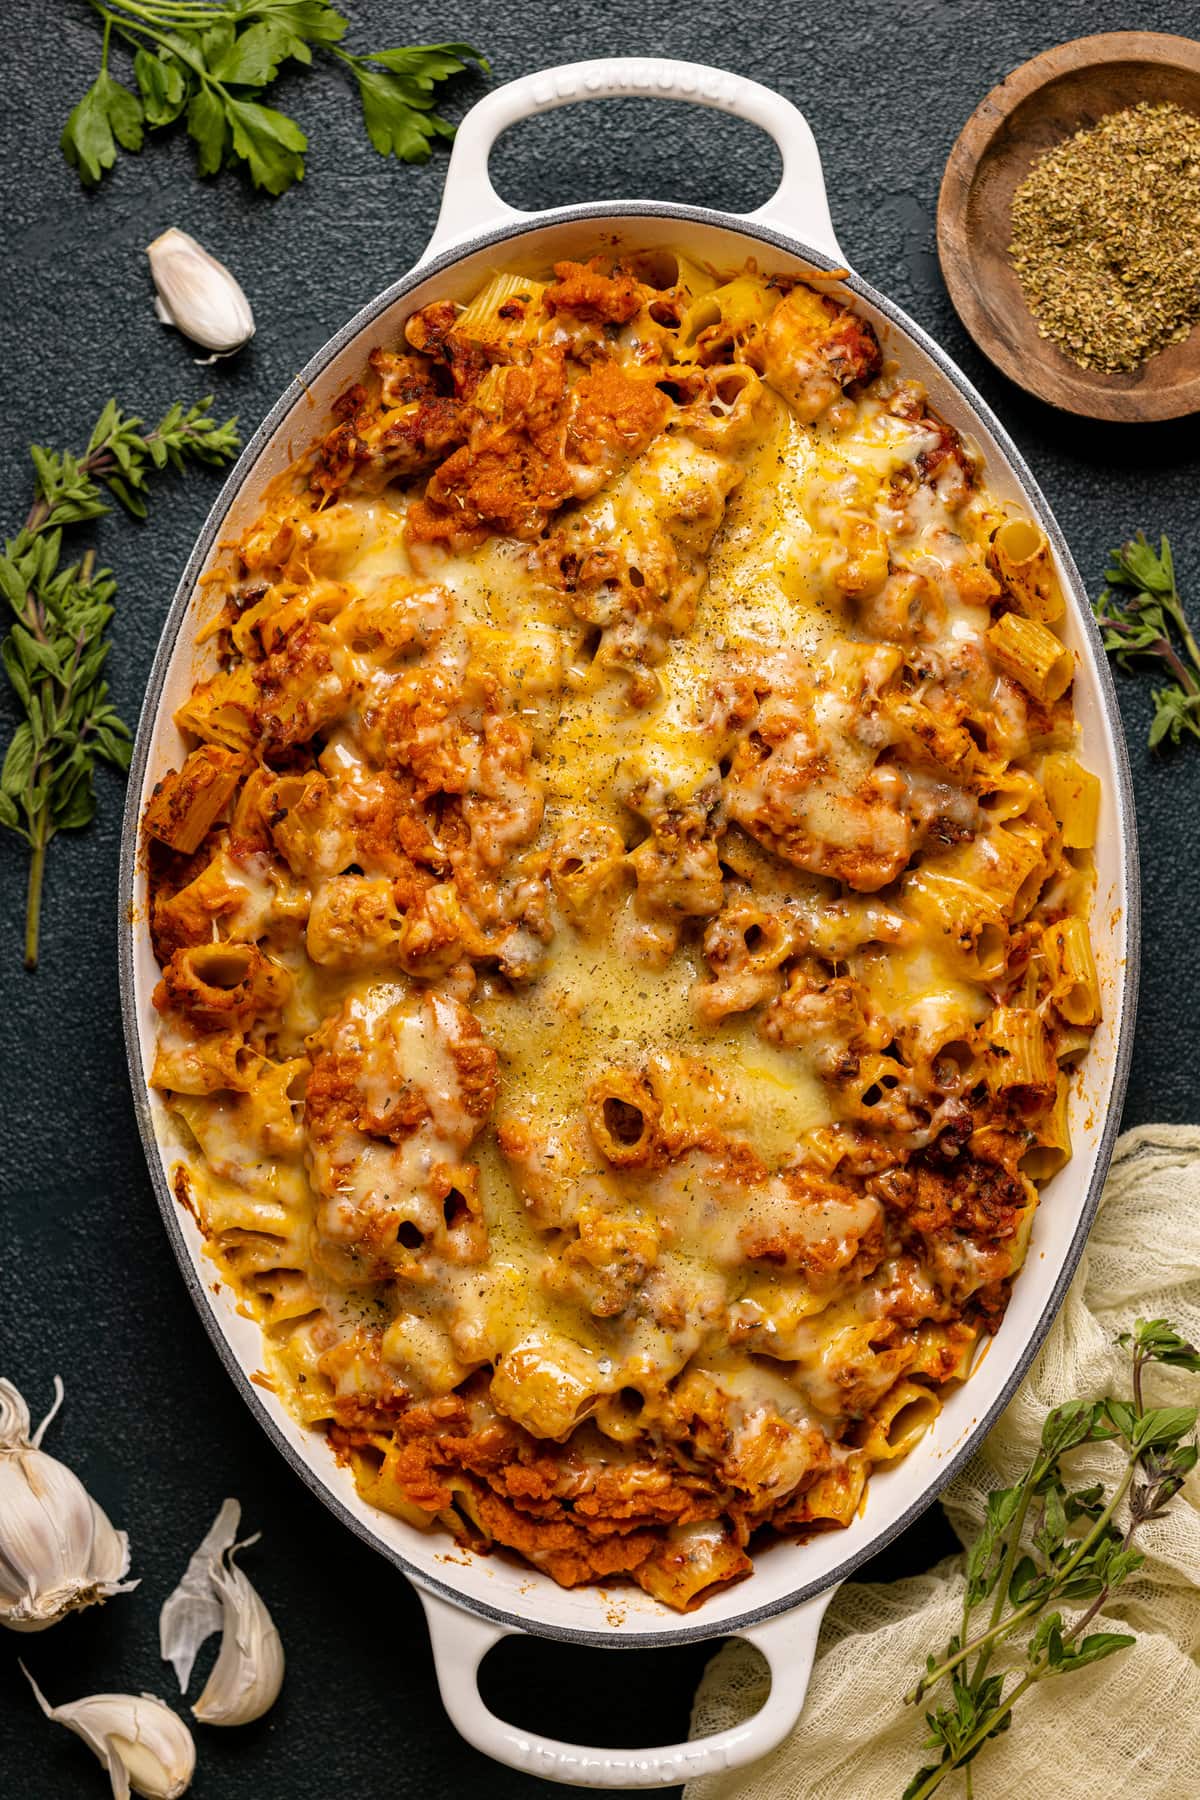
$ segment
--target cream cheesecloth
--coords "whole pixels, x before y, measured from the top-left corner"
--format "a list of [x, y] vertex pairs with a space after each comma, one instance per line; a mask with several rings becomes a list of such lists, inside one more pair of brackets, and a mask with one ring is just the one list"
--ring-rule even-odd
[[[1183, 1800], [1200, 1795], [1200, 1468], [1161, 1520], [1142, 1528], [1136, 1540], [1148, 1559], [1088, 1629], [1133, 1630], [1137, 1644], [1076, 1673], [1040, 1683], [1020, 1702], [1011, 1731], [985, 1745], [973, 1766], [974, 1800]], [[959, 1540], [974, 1540], [990, 1489], [1014, 1483], [1034, 1455], [1046, 1411], [1069, 1399], [1129, 1393], [1128, 1357], [1114, 1339], [1137, 1318], [1167, 1317], [1192, 1343], [1200, 1343], [1200, 1128], [1151, 1125], [1120, 1138], [1093, 1231], [1063, 1307], [1031, 1371], [979, 1452], [941, 1497]], [[925, 1710], [900, 1704], [931, 1651], [939, 1651], [960, 1624], [964, 1557], [956, 1554], [922, 1575], [886, 1584], [848, 1582], [836, 1595], [825, 1618], [807, 1701], [798, 1728], [775, 1752], [748, 1768], [694, 1780], [684, 1800], [896, 1800], [918, 1768], [938, 1756], [922, 1749]], [[735, 1725], [758, 1709], [768, 1690], [766, 1663], [747, 1643], [732, 1639], [705, 1670], [693, 1707], [693, 1737]], [[1148, 1402], [1189, 1404], [1200, 1400], [1200, 1376], [1154, 1366], [1145, 1375]], [[1119, 1455], [1110, 1445], [1087, 1445], [1067, 1459], [1073, 1486], [1114, 1479]], [[964, 1777], [955, 1773], [938, 1792], [961, 1800]]]

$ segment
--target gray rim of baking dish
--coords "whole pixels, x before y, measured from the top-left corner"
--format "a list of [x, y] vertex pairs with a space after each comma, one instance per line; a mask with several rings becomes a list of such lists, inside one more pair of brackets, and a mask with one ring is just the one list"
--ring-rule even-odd
[[1119, 1124], [1132, 1059], [1140, 941], [1140, 884], [1132, 778], [1115, 685], [1085, 591], [1064, 537], [1023, 456], [992, 410], [948, 355], [903, 310], [854, 273], [844, 277], [843, 286], [872, 305], [934, 362], [1001, 446], [1068, 573], [1074, 607], [1098, 654], [1099, 693], [1115, 746], [1125, 882], [1128, 951], [1122, 977], [1122, 1025], [1115, 1051], [1110, 1101], [1092, 1177], [1069, 1250], [1045, 1308], [995, 1402], [904, 1513], [826, 1574], [712, 1629], [700, 1616], [693, 1623], [635, 1636], [549, 1625], [488, 1605], [415, 1566], [350, 1512], [330, 1486], [301, 1459], [271, 1418], [227, 1340], [188, 1252], [153, 1122], [135, 1005], [133, 909], [141, 793], [166, 675], [196, 584], [226, 516], [276, 430], [328, 363], [407, 293], [475, 253], [552, 226], [640, 217], [710, 226], [748, 236], [830, 272], [841, 264], [770, 227], [718, 210], [660, 202], [607, 201], [548, 211], [474, 235], [413, 269], [368, 303], [315, 354], [263, 419], [225, 482], [192, 550], [166, 619], [148, 681], [129, 773], [120, 854], [118, 934], [122, 1014], [137, 1122], [159, 1208], [186, 1284], [219, 1357], [257, 1422], [302, 1481], [345, 1526], [417, 1585], [458, 1607], [514, 1631], [602, 1649], [654, 1649], [737, 1635], [841, 1583], [893, 1541], [928, 1508], [973, 1453], [1011, 1399], [1051, 1327], [1076, 1268], [1097, 1209]]

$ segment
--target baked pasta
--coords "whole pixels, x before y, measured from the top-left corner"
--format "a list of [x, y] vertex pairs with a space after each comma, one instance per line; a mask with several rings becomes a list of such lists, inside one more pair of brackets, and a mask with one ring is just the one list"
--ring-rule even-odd
[[976, 458], [826, 282], [603, 255], [530, 277], [499, 272], [467, 306], [438, 299], [375, 350], [320, 441], [266, 493], [259, 516], [206, 581], [204, 672], [176, 719], [191, 747], [144, 810], [161, 1028], [152, 1076], [178, 1132], [177, 1192], [196, 1212], [219, 1270], [262, 1323], [269, 1380], [348, 1464], [365, 1498], [405, 1521], [520, 1554], [563, 1585], [629, 1579], [678, 1610], [748, 1573], [755, 1536], [847, 1525], [873, 1468], [910, 1450], [1003, 1312], [1045, 1181], [1068, 1159], [1067, 1086], [1100, 1011], [1088, 926], [1099, 786], [1077, 759], [1062, 598], [1042, 532], [989, 497]]

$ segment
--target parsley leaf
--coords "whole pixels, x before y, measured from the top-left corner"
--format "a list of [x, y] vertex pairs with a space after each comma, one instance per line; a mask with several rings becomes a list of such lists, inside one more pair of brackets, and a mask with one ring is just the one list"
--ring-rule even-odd
[[[351, 70], [358, 84], [364, 121], [372, 145], [382, 155], [393, 155], [408, 163], [428, 160], [433, 137], [453, 137], [453, 128], [433, 111], [432, 79], [404, 72], [393, 73], [385, 62], [386, 52], [369, 58], [338, 54]], [[419, 51], [390, 52], [397, 57], [415, 58]], [[456, 60], [453, 72], [461, 72], [467, 65]]]
[[201, 88], [192, 96], [187, 113], [187, 130], [197, 147], [197, 171], [202, 177], [219, 172], [226, 157], [230, 135], [226, 112], [220, 98], [205, 88]]
[[490, 69], [485, 59], [468, 43], [446, 43], [378, 51], [355, 57], [339, 50], [338, 58], [350, 67], [358, 83], [364, 119], [372, 143], [379, 153], [412, 162], [427, 160], [433, 137], [453, 138], [455, 129], [433, 111], [436, 84], [467, 70], [469, 58], [485, 72]]
[[140, 151], [143, 141], [143, 106], [137, 97], [102, 68], [95, 81], [69, 115], [60, 143], [68, 162], [77, 169], [84, 186], [94, 186], [99, 182], [104, 171], [113, 167], [117, 159], [117, 145], [134, 152]]
[[139, 47], [134, 56], [134, 71], [142, 99], [146, 123], [151, 129], [168, 125], [178, 118], [186, 103], [188, 90], [184, 72], [177, 60], [164, 50], [154, 53]]
[[211, 74], [221, 82], [261, 88], [273, 82], [282, 63], [290, 58], [309, 66], [312, 61], [312, 52], [305, 40], [280, 21], [266, 20], [251, 25], [235, 37], [230, 31], [228, 43], [210, 64]]
[[234, 154], [246, 162], [255, 185], [276, 196], [304, 176], [303, 153], [307, 147], [307, 136], [287, 115], [267, 107], [229, 97], [224, 104], [230, 130]]
[[284, 27], [306, 42], [325, 46], [338, 42], [349, 28], [349, 20], [325, 0], [231, 0], [228, 9], [237, 20], [264, 20]]

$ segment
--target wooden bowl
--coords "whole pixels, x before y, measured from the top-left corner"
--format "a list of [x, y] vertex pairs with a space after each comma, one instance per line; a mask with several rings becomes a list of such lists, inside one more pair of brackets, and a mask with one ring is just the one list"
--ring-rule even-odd
[[1086, 37], [1052, 49], [1015, 70], [985, 98], [965, 126], [950, 155], [938, 200], [938, 247], [943, 276], [959, 316], [980, 349], [1014, 382], [1056, 407], [1090, 418], [1132, 422], [1172, 419], [1200, 409], [1200, 329], [1167, 347], [1133, 371], [1112, 374], [1081, 368], [1039, 332], [1008, 258], [1013, 195], [1037, 157], [1107, 114], [1144, 101], [1171, 102], [1200, 115], [1200, 43], [1182, 37], [1141, 32], [1119, 32]]

